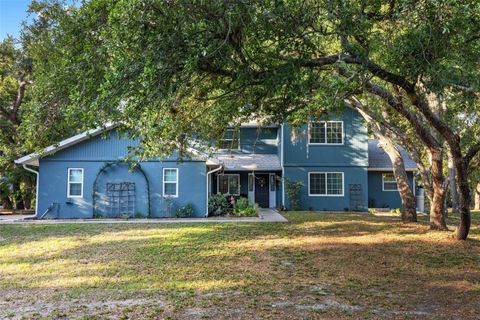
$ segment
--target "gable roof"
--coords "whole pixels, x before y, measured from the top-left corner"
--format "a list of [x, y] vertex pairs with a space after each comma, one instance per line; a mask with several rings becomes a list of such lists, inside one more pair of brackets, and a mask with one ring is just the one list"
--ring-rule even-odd
[[[101, 134], [110, 130], [114, 129], [117, 125], [112, 123], [108, 123], [103, 127], [99, 127], [79, 134], [63, 140], [56, 144], [49, 146], [45, 148], [41, 151], [36, 153], [32, 153], [13, 161], [17, 164], [26, 165], [39, 166], [39, 159], [75, 145], [95, 137]], [[210, 154], [201, 149], [199, 145], [190, 147], [186, 150], [191, 156], [202, 160], [206, 160]]]
[[[379, 140], [373, 139], [368, 141], [368, 154], [369, 164], [368, 171], [392, 171], [393, 169], [390, 159], [387, 154], [379, 145]], [[417, 169], [416, 164], [411, 158], [407, 152], [402, 147], [398, 146], [400, 152], [404, 161], [406, 171], [416, 171]]]
[[63, 140], [58, 143], [54, 145], [49, 146], [45, 148], [40, 152], [36, 153], [32, 153], [16, 160], [15, 161], [16, 164], [24, 164], [28, 165], [39, 166], [39, 159], [47, 155], [52, 154], [56, 152], [89, 139], [98, 135], [115, 127], [114, 123], [106, 123], [105, 127], [101, 127], [87, 131]]

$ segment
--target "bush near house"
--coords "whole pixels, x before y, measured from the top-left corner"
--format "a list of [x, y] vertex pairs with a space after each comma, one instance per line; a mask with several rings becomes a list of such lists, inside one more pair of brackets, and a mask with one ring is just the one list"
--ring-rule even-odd
[[229, 205], [225, 195], [218, 193], [210, 196], [208, 202], [208, 206], [209, 214], [214, 216], [219, 215], [225, 214], [227, 209]]
[[244, 197], [240, 197], [235, 203], [234, 210], [234, 214], [237, 216], [242, 217], [253, 217], [258, 216], [259, 210], [257, 203], [252, 206], [249, 204], [248, 199]]
[[183, 206], [177, 209], [175, 213], [175, 216], [178, 218], [185, 218], [192, 217], [194, 213], [194, 209], [192, 204], [190, 203], [188, 203]]

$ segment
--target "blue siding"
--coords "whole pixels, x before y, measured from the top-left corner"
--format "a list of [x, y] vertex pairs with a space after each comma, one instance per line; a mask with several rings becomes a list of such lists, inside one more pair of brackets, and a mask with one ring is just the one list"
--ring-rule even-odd
[[292, 134], [292, 127], [285, 125], [284, 152], [284, 166], [368, 166], [368, 136], [366, 126], [361, 116], [355, 111], [350, 108], [345, 108], [343, 115], [337, 116], [333, 116], [326, 120], [342, 120], [344, 123], [344, 143], [341, 145], [308, 145], [308, 132], [306, 125], [301, 128], [298, 136], [293, 139]]
[[[342, 211], [351, 207], [349, 187], [352, 184], [361, 184], [361, 209], [366, 210], [369, 204], [378, 207], [400, 208], [401, 204], [398, 192], [382, 192], [381, 172], [368, 172], [368, 140], [367, 129], [361, 116], [352, 109], [346, 107], [342, 114], [324, 120], [342, 120], [344, 124], [344, 145], [308, 145], [307, 125], [301, 128], [300, 133], [293, 140], [291, 127], [284, 125], [284, 137], [281, 136], [281, 128], [240, 128], [240, 149], [232, 152], [267, 154], [276, 154], [281, 158], [282, 148], [280, 142], [283, 138], [284, 170], [284, 177], [293, 181], [300, 181], [304, 184], [300, 194], [300, 205], [302, 210], [319, 210]], [[94, 211], [92, 195], [94, 182], [100, 170], [106, 163], [124, 159], [128, 153], [128, 149], [138, 144], [138, 140], [128, 138], [120, 135], [113, 130], [103, 135], [97, 136], [48, 156], [40, 160], [39, 214], [44, 213], [52, 203], [58, 203], [60, 218], [91, 218]], [[163, 197], [163, 168], [179, 168], [179, 197], [174, 199], [172, 213], [179, 207], [188, 203], [193, 203], [196, 216], [204, 216], [206, 208], [206, 165], [204, 161], [194, 160], [177, 163], [174, 155], [168, 160], [160, 161], [154, 160], [141, 162], [141, 167], [146, 174], [150, 191], [151, 217], [167, 217], [166, 203]], [[148, 212], [147, 184], [143, 175], [138, 171], [131, 171], [126, 164], [112, 166], [100, 176], [97, 184], [99, 199], [94, 212], [104, 215], [109, 215], [105, 210], [105, 187], [107, 182], [135, 182], [137, 195], [136, 212], [146, 216]], [[344, 172], [344, 196], [308, 196], [308, 172]], [[83, 198], [67, 199], [67, 168], [84, 168]], [[241, 196], [248, 197], [248, 172], [227, 172], [240, 174]], [[281, 182], [277, 182], [276, 205], [281, 206], [282, 200]], [[212, 192], [217, 193], [216, 175], [212, 175]], [[286, 205], [289, 209], [289, 200], [286, 195]], [[412, 182], [413, 176], [409, 172], [409, 177]]]
[[[368, 136], [366, 127], [362, 117], [357, 112], [350, 108], [345, 108], [342, 115], [334, 115], [324, 120], [343, 120], [344, 143], [340, 145], [308, 145], [308, 125], [303, 126], [294, 136], [291, 126], [285, 125], [284, 132], [284, 176], [291, 181], [301, 181], [303, 185], [300, 194], [300, 205], [302, 210], [321, 210], [342, 211], [350, 208], [350, 201], [349, 184], [361, 184], [361, 210], [367, 210], [368, 204], [368, 179], [367, 175], [368, 159]], [[308, 172], [344, 172], [344, 196], [308, 196]], [[285, 194], [286, 208], [290, 207], [289, 198]]]
[[[285, 177], [292, 181], [300, 181], [303, 183], [303, 187], [301, 188], [299, 202], [301, 210], [311, 210], [309, 209], [324, 211], [340, 211], [349, 210], [350, 206], [349, 184], [360, 184], [362, 188], [361, 203], [361, 210], [367, 210], [368, 200], [368, 188], [367, 167], [330, 167], [318, 166], [316, 167], [285, 167], [284, 172]], [[309, 196], [308, 189], [308, 172], [344, 172], [344, 196]], [[286, 192], [286, 207], [290, 209], [290, 203]]]
[[[120, 140], [114, 130], [106, 134], [107, 139], [103, 136], [98, 136], [48, 156], [40, 160], [39, 202], [38, 206], [39, 214], [43, 214], [52, 203], [57, 203], [58, 212], [61, 218], [91, 218], [93, 214], [93, 188], [94, 182], [100, 170], [107, 162], [116, 161], [126, 157], [129, 147], [136, 145], [137, 141], [122, 137]], [[162, 196], [163, 188], [163, 168], [178, 168], [179, 192], [178, 198], [174, 198], [172, 213], [179, 207], [189, 203], [193, 204], [196, 216], [204, 216], [206, 209], [206, 166], [204, 161], [187, 161], [179, 163], [175, 161], [141, 161], [141, 167], [149, 180], [150, 193], [151, 217], [167, 217], [165, 202]], [[127, 164], [113, 166], [100, 176], [97, 185], [100, 198], [104, 197], [106, 183], [124, 181], [135, 182], [137, 190], [136, 212], [146, 216], [148, 212], [147, 193], [145, 179], [138, 171], [130, 171]], [[83, 198], [67, 198], [67, 182], [68, 168], [84, 168]], [[102, 209], [102, 203], [101, 198], [96, 207], [99, 214], [106, 214]], [[57, 214], [56, 210], [51, 215]]]
[[104, 134], [93, 137], [90, 139], [65, 149], [59, 151], [52, 155], [46, 156], [43, 160], [56, 161], [115, 161], [124, 158], [128, 152], [128, 148], [138, 145], [138, 140], [132, 139], [119, 134], [114, 129]]
[[[376, 208], [389, 208], [391, 209], [402, 208], [400, 196], [398, 191], [383, 191], [382, 178], [382, 174], [386, 172], [380, 172], [370, 171], [368, 174], [368, 185], [369, 203], [369, 207]], [[413, 186], [413, 174], [410, 172], [407, 173], [409, 180], [410, 186]]]
[[240, 128], [240, 144], [242, 152], [246, 153], [267, 154], [273, 154], [277, 153], [278, 138], [277, 134], [278, 128]]
[[[93, 204], [92, 197], [94, 181], [100, 169], [104, 166], [104, 162], [90, 161], [56, 161], [40, 160], [39, 213], [43, 214], [52, 203], [59, 203], [60, 218], [91, 218], [93, 213]], [[162, 180], [163, 168], [179, 168], [179, 197], [173, 199], [173, 212], [180, 206], [190, 203], [194, 206], [196, 217], [204, 216], [206, 208], [206, 170], [205, 163], [199, 162], [186, 162], [182, 163], [170, 162], [142, 162], [141, 166], [145, 172], [150, 184], [151, 217], [167, 217], [165, 202], [162, 196]], [[101, 177], [98, 184], [100, 193], [104, 192], [104, 186], [109, 177], [113, 181], [131, 181], [137, 184], [137, 193], [136, 212], [147, 215], [147, 199], [144, 180], [138, 172], [130, 172], [125, 168], [121, 168]], [[83, 198], [67, 198], [67, 168], [84, 168]]]
[[229, 152], [236, 153], [245, 153], [268, 154], [276, 154], [278, 151], [278, 146], [279, 142], [278, 137], [278, 128], [274, 127], [270, 128], [254, 128], [249, 127], [245, 128], [240, 128], [240, 150], [229, 150]]

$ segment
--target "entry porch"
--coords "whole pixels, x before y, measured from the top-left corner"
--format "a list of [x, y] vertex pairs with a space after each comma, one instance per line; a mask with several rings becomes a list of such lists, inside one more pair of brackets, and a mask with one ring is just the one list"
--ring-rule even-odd
[[227, 155], [218, 155], [215, 159], [220, 166], [219, 170], [208, 176], [208, 191], [210, 195], [219, 193], [237, 199], [241, 197], [247, 198], [250, 204], [257, 203], [260, 208], [276, 208], [282, 205], [282, 171], [280, 161], [278, 155], [274, 154], [229, 154]]

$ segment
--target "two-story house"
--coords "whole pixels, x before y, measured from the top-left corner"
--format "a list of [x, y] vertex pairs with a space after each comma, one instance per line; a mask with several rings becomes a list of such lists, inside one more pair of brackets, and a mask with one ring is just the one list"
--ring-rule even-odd
[[[352, 109], [346, 108], [341, 116], [332, 116], [328, 120], [311, 122], [300, 128], [291, 128], [287, 123], [260, 127], [257, 123], [245, 123], [238, 128], [227, 129], [215, 152], [208, 155], [192, 152], [192, 158], [178, 163], [176, 154], [167, 159], [154, 159], [142, 161], [133, 167], [122, 160], [127, 157], [129, 147], [137, 145], [138, 141], [118, 134], [113, 126], [103, 129], [97, 129], [72, 137], [46, 149], [40, 154], [32, 154], [16, 160], [28, 170], [37, 172], [37, 214], [63, 218], [90, 218], [95, 216], [112, 217], [124, 214], [154, 217], [169, 217], [175, 209], [188, 203], [192, 205], [198, 217], [208, 215], [208, 197], [216, 192], [231, 197], [244, 197], [264, 208], [290, 207], [285, 181], [297, 181], [303, 183], [298, 196], [301, 210], [343, 211], [347, 210], [366, 211], [368, 207], [380, 207], [399, 208], [401, 204], [390, 161], [375, 140], [369, 140], [365, 124], [360, 115]], [[403, 152], [407, 170], [413, 187], [415, 163]]]

